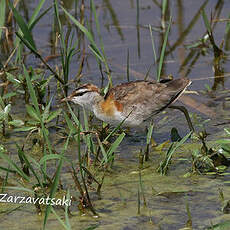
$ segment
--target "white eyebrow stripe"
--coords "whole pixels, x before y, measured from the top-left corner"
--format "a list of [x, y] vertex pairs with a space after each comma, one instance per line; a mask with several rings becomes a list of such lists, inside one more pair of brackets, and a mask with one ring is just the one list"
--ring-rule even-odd
[[82, 93], [90, 91], [89, 90], [85, 88], [86, 89], [78, 89], [76, 92], [78, 93]]

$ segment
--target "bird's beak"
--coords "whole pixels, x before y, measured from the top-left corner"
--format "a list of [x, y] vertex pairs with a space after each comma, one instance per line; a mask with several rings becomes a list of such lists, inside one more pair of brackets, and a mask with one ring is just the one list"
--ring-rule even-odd
[[61, 103], [69, 101], [71, 101], [72, 98], [71, 95], [67, 97], [60, 100]]

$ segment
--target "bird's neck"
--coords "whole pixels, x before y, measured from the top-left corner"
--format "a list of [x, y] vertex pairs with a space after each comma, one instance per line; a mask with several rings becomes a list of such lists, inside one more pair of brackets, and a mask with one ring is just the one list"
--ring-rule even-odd
[[84, 106], [85, 107], [89, 110], [94, 111], [96, 107], [97, 108], [104, 100], [104, 97], [99, 94], [93, 94], [95, 95], [91, 95], [88, 99], [89, 100], [85, 101]]

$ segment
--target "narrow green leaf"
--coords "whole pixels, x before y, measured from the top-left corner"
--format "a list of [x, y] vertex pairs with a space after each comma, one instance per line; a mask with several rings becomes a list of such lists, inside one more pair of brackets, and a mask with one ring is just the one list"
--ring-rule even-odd
[[162, 14], [165, 15], [166, 13], [167, 6], [168, 2], [168, 0], [163, 0], [162, 3]]
[[0, 95], [0, 110], [2, 107], [2, 110], [5, 106], [5, 104], [2, 97]]
[[30, 26], [32, 25], [34, 26], [37, 21], [36, 19], [41, 9], [45, 2], [45, 0], [41, 0], [37, 5], [37, 6], [34, 11], [30, 19], [28, 25], [29, 23], [30, 32], [33, 27]]
[[104, 58], [101, 56], [100, 52], [97, 52], [99, 51], [95, 48], [96, 47], [91, 44], [89, 46], [89, 47], [95, 56], [102, 62], [104, 62]]
[[62, 23], [61, 23], [59, 14], [58, 1], [56, 0], [52, 1], [54, 2], [54, 9], [55, 17], [57, 25], [58, 31], [60, 36], [61, 46], [60, 50], [61, 54], [61, 59], [62, 65], [64, 76], [64, 82], [67, 83], [67, 80], [68, 76], [66, 76], [67, 69], [66, 68], [66, 64], [65, 66], [66, 62], [65, 59], [67, 55], [67, 51], [66, 51], [67, 49], [64, 37], [64, 33], [61, 31], [63, 31], [62, 27]]
[[159, 167], [157, 171], [158, 171], [162, 174], [165, 175], [167, 172], [168, 167], [171, 160], [172, 156], [177, 149], [178, 148], [191, 136], [192, 132], [193, 131], [191, 131], [178, 142], [175, 142], [171, 144], [166, 154], [165, 159], [161, 162]]
[[54, 215], [62, 226], [63, 226], [65, 230], [71, 230], [71, 227], [66, 225], [59, 215], [57, 213], [51, 205], [51, 210]]
[[[107, 60], [105, 59], [107, 59], [105, 54], [103, 40], [102, 41], [102, 36], [100, 30], [100, 25], [96, 12], [96, 8], [94, 2], [94, 0], [91, 0], [90, 2], [92, 7], [93, 15], [94, 13], [94, 18], [96, 23], [96, 27], [100, 42], [101, 49], [103, 54], [103, 59], [106, 65], [107, 65]], [[96, 46], [95, 48], [97, 48]], [[108, 66], [107, 67], [108, 69]]]
[[99, 228], [99, 224], [95, 225], [89, 227], [83, 230], [93, 230], [97, 228], [98, 226]]
[[[75, 51], [75, 48], [71, 48], [71, 49], [66, 52], [68, 52], [66, 60], [66, 63], [65, 68], [66, 66], [65, 71], [65, 76], [68, 77], [69, 75], [69, 71], [70, 63]], [[66, 81], [68, 81], [67, 78]]]
[[[68, 230], [71, 230], [71, 226], [69, 218], [69, 214], [68, 216], [69, 212], [68, 206], [65, 206], [65, 215], [66, 225]], [[68, 188], [67, 192], [67, 196], [66, 197], [68, 200], [72, 199], [70, 197], [70, 193]]]
[[108, 140], [122, 125], [125, 121], [130, 115], [132, 112], [133, 111], [131, 111], [126, 118], [121, 121], [109, 134], [103, 141], [104, 142]]
[[202, 9], [202, 14], [205, 25], [206, 28], [209, 34], [211, 34], [211, 26], [207, 16], [204, 9], [203, 11]]
[[50, 108], [52, 100], [52, 98], [51, 98], [48, 104], [49, 105], [46, 105], [44, 110], [41, 116], [42, 116], [42, 120], [44, 124], [45, 122], [46, 121], [48, 117], [50, 112]]
[[9, 158], [10, 157], [1, 151], [0, 152], [0, 157], [8, 163], [18, 174], [26, 180], [29, 181], [29, 178], [14, 162]]
[[147, 139], [146, 143], [149, 144], [150, 144], [151, 139], [154, 125], [153, 124], [152, 122], [148, 128]]
[[44, 123], [41, 116], [39, 107], [37, 99], [34, 88], [33, 87], [31, 80], [27, 71], [24, 65], [23, 65], [25, 77], [26, 77], [27, 86], [29, 91], [30, 95], [31, 98], [36, 111], [36, 113], [39, 118], [39, 122], [40, 122], [43, 135], [44, 138], [48, 147], [49, 153], [52, 154], [52, 151], [51, 144], [48, 137], [48, 131], [45, 127]]
[[83, 132], [83, 129], [81, 124], [73, 111], [70, 106], [68, 102], [67, 101], [67, 105], [73, 119], [75, 123], [80, 129], [81, 132]]
[[159, 63], [157, 75], [157, 80], [159, 83], [160, 79], [161, 73], [163, 65], [165, 52], [168, 39], [168, 37], [172, 21], [172, 17], [170, 16], [169, 24], [165, 34], [164, 37], [164, 39], [162, 49], [161, 51]]
[[15, 16], [16, 21], [20, 28], [26, 41], [32, 46], [35, 51], [36, 49], [36, 48], [31, 32], [28, 27], [23, 18], [16, 9], [11, 2], [12, 1], [8, 1], [8, 3], [13, 12], [14, 18]]
[[[30, 20], [29, 24], [29, 28], [31, 32], [34, 27], [40, 20], [43, 16], [45, 16], [52, 7], [51, 5], [50, 7], [43, 12], [42, 11], [41, 15], [39, 15], [36, 19], [32, 20]], [[34, 14], [36, 14], [35, 11]]]
[[[49, 197], [52, 199], [54, 196], [58, 188], [59, 180], [61, 172], [61, 169], [63, 164], [63, 160], [62, 157], [59, 161], [59, 162], [55, 175], [54, 181], [51, 188], [50, 195]], [[43, 225], [44, 230], [45, 228], [48, 218], [49, 215], [51, 210], [51, 206], [49, 205], [47, 205], [46, 208], [44, 220]]]
[[62, 156], [58, 154], [48, 154], [50, 155], [46, 155], [41, 158], [39, 162], [40, 165], [44, 164], [45, 161], [46, 163], [46, 161], [55, 159], [56, 160], [61, 160], [62, 158]]
[[9, 168], [7, 168], [0, 166], [0, 170], [7, 171], [5, 172], [12, 173], [16, 173], [16, 171]]
[[20, 127], [24, 125], [24, 122], [21, 120], [11, 120], [13, 121], [9, 121], [8, 124], [13, 126], [16, 127]]
[[95, 42], [91, 33], [77, 20], [70, 14], [66, 11], [66, 9], [61, 6], [61, 7], [65, 13], [73, 22], [86, 36], [90, 42], [92, 46], [94, 51], [96, 52], [98, 56], [100, 56], [102, 60], [104, 60], [103, 55], [102, 55], [97, 47], [97, 46]]
[[68, 127], [72, 132], [73, 133], [77, 133], [76, 125], [75, 127], [72, 122], [66, 113], [65, 111], [64, 113], [64, 117]]
[[26, 78], [27, 86], [28, 87], [31, 98], [36, 111], [36, 113], [38, 116], [40, 121], [41, 121], [41, 117], [38, 103], [34, 88], [33, 87], [33, 86], [28, 73], [25, 67], [26, 66], [22, 66], [24, 67], [24, 74]]
[[229, 136], [230, 134], [230, 129], [226, 128], [224, 128], [224, 130]]
[[[56, 171], [54, 180], [52, 184], [50, 193], [49, 197], [52, 199], [55, 195], [56, 191], [57, 191], [60, 177], [61, 173], [62, 166], [63, 164], [64, 154], [67, 149], [69, 143], [69, 139], [72, 134], [73, 133], [70, 133], [65, 143], [63, 150], [61, 154], [61, 158], [59, 159], [59, 163]], [[43, 228], [44, 230], [51, 210], [51, 206], [49, 204], [46, 208], [44, 220], [43, 224]]]
[[33, 126], [29, 127], [23, 127], [14, 129], [14, 131], [18, 132], [22, 131], [27, 132], [25, 131], [30, 131], [35, 130], [33, 131], [37, 130], [37, 127], [35, 126], [31, 127]]
[[46, 121], [47, 122], [49, 122], [56, 118], [59, 114], [60, 116], [60, 114], [62, 111], [62, 109], [58, 109], [58, 110], [50, 112], [50, 113]]
[[124, 132], [119, 135], [119, 136], [111, 146], [108, 151], [107, 153], [107, 157], [110, 157], [115, 150], [116, 152], [117, 147], [119, 146], [125, 136], [125, 133]]
[[228, 16], [228, 21], [226, 25], [225, 32], [225, 39], [226, 41], [229, 40], [230, 24], [230, 13]]
[[42, 187], [43, 187], [43, 185], [41, 181], [40, 180], [39, 175], [37, 175], [37, 174], [33, 168], [33, 167], [29, 161], [28, 160], [24, 152], [25, 151], [22, 151], [20, 147], [16, 144], [18, 151], [19, 158], [20, 156], [24, 161], [27, 166], [33, 174], [37, 180], [39, 185]]
[[1, 36], [3, 28], [5, 24], [5, 16], [6, 4], [6, 0], [1, 0], [0, 3], [0, 39], [1, 41]]
[[152, 28], [150, 24], [149, 23], [149, 28], [151, 39], [152, 46], [154, 59], [154, 63], [156, 64], [157, 63], [157, 59], [155, 45], [154, 38], [152, 32]]
[[108, 163], [108, 159], [107, 154], [100, 139], [98, 138], [100, 137], [97, 138], [99, 146], [101, 150], [103, 157], [102, 164], [103, 162]]
[[17, 93], [15, 92], [10, 92], [8, 93], [3, 95], [2, 99], [5, 99], [3, 100], [8, 99], [12, 97], [17, 95]]
[[40, 121], [39, 115], [37, 113], [33, 106], [29, 105], [26, 105], [26, 110], [30, 117], [36, 120], [36, 121]]

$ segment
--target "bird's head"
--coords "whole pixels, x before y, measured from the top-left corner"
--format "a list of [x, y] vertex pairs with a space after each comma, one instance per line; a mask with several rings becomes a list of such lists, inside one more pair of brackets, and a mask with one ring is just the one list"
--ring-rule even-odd
[[61, 102], [68, 101], [70, 101], [74, 103], [82, 106], [86, 108], [86, 109], [93, 110], [93, 106], [99, 101], [103, 99], [103, 98], [100, 94], [98, 87], [92, 84], [86, 84], [76, 89], [67, 97], [61, 100]]

